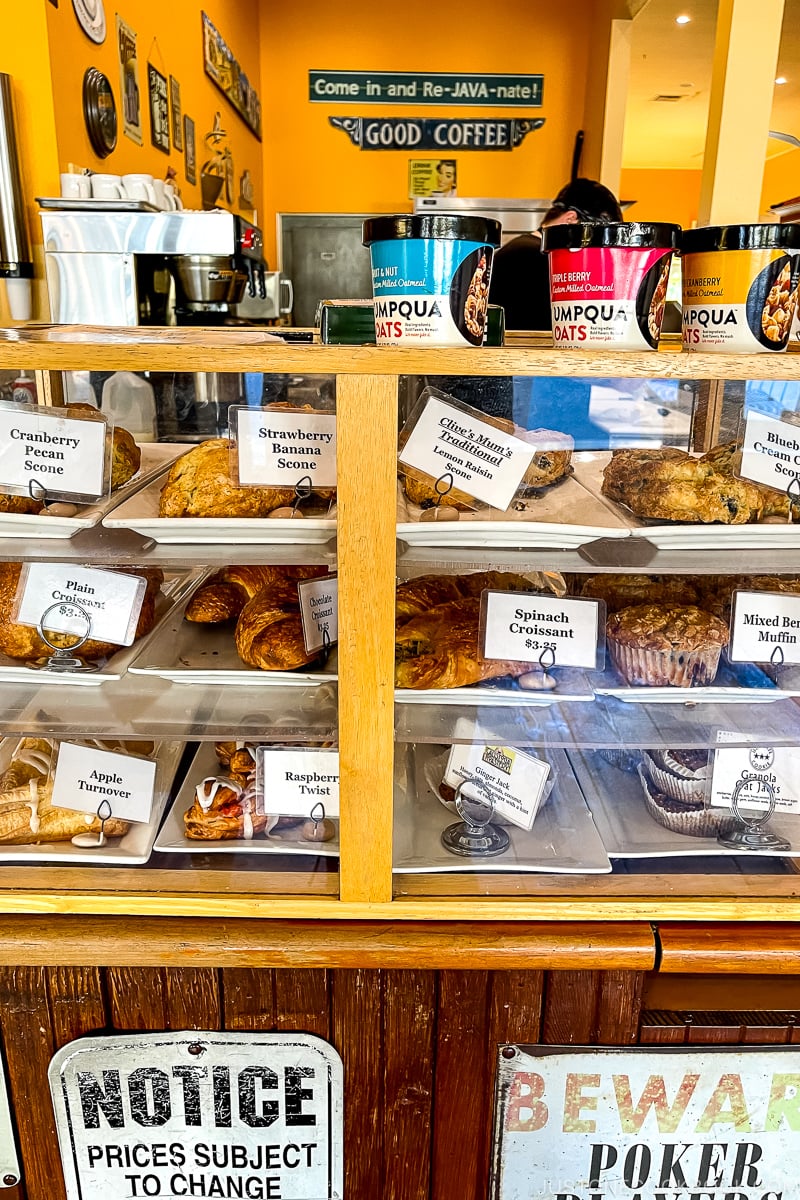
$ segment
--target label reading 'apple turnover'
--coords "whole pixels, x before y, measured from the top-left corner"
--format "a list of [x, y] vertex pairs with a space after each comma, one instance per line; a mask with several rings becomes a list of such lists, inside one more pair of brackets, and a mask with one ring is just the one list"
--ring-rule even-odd
[[60, 743], [54, 771], [52, 801], [53, 806], [94, 815], [107, 819], [112, 817], [136, 823], [147, 823], [151, 817], [155, 787], [156, 763], [151, 760], [69, 743]]
[[238, 467], [238, 486], [294, 487], [304, 482], [315, 488], [336, 487], [336, 416], [330, 414], [237, 407], [230, 410], [229, 417]]

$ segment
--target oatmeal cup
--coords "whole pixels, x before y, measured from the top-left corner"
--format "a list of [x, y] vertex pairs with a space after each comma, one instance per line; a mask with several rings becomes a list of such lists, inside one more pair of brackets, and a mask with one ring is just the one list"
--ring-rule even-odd
[[607, 647], [614, 668], [626, 683], [633, 686], [668, 687], [683, 687], [704, 686], [713, 682], [717, 672], [721, 652], [729, 640], [729, 629], [720, 619], [692, 605], [677, 606], [642, 604], [620, 610], [609, 617], [606, 626]]

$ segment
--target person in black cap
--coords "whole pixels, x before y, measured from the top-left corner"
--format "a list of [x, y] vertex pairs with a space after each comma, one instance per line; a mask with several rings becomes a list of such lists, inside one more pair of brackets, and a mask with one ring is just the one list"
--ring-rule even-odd
[[[505, 328], [515, 330], [550, 330], [552, 326], [547, 255], [542, 252], [540, 232], [519, 235], [495, 252], [490, 281], [489, 302], [505, 308]], [[583, 222], [606, 224], [621, 222], [623, 218], [620, 206], [614, 194], [600, 182], [578, 177], [563, 187], [540, 223], [540, 229], [551, 225]]]

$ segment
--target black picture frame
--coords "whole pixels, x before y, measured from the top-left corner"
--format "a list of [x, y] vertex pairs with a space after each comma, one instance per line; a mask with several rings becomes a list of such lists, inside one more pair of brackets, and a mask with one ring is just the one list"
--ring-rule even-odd
[[184, 156], [185, 176], [188, 183], [194, 186], [197, 182], [196, 165], [195, 121], [186, 114], [183, 119], [184, 143]]
[[170, 75], [169, 82], [172, 144], [177, 151], [183, 152], [183, 126], [180, 87], [180, 83], [174, 76]]
[[170, 119], [167, 78], [150, 63], [148, 63], [148, 83], [151, 135], [152, 144], [166, 154], [170, 153]]

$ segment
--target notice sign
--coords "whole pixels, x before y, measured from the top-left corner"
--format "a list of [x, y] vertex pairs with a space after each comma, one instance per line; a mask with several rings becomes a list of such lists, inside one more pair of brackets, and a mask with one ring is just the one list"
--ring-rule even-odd
[[794, 483], [791, 495], [800, 499], [800, 430], [798, 426], [751, 411], [745, 419], [740, 476], [785, 492]]
[[[734, 789], [741, 780], [747, 780], [739, 794], [739, 803], [744, 810], [767, 811], [770, 801], [770, 788], [774, 799], [776, 812], [785, 814], [800, 813], [800, 747], [788, 746], [753, 746], [749, 747], [730, 747], [715, 750], [710, 790], [709, 803], [711, 807], [731, 809]], [[726, 740], [724, 733], [718, 731], [717, 740]]]
[[256, 751], [256, 808], [259, 813], [279, 814], [288, 816], [307, 817], [321, 805], [327, 817], [339, 816], [339, 752], [325, 749], [299, 750], [259, 746]]
[[500, 1048], [497, 1073], [491, 1197], [495, 1200], [683, 1200], [787, 1200], [796, 1195], [800, 1149], [800, 1052], [790, 1047], [769, 1049], [741, 1047], [729, 1050], [582, 1049], [508, 1046]]
[[487, 591], [482, 596], [481, 624], [484, 631], [483, 658], [512, 662], [542, 662], [549, 666], [583, 667], [593, 669], [598, 665], [598, 641], [601, 634], [599, 601], [564, 599], [546, 595]]
[[14, 619], [20, 624], [38, 627], [41, 623], [47, 631], [66, 633], [123, 646], [133, 644], [147, 584], [144, 577], [113, 571], [55, 563], [31, 563], [23, 567], [18, 587]]
[[10, 493], [39, 496], [45, 493], [48, 498], [70, 498], [97, 499], [104, 495], [106, 420], [83, 420], [55, 415], [57, 410], [4, 403], [0, 405], [0, 490]]
[[336, 576], [330, 576], [325, 578], [305, 580], [298, 583], [298, 590], [305, 647], [307, 653], [312, 653], [338, 641], [338, 580]]
[[434, 396], [429, 396], [399, 454], [400, 463], [413, 467], [436, 479], [445, 474], [452, 476], [454, 487], [479, 501], [501, 510], [507, 509], [517, 491], [535, 453], [533, 446], [466, 411]]
[[336, 416], [331, 414], [295, 412], [237, 407], [231, 412], [231, 423], [238, 461], [238, 481], [240, 486], [294, 487], [302, 480], [309, 480], [314, 488], [336, 486]]
[[54, 775], [52, 801], [53, 806], [86, 813], [96, 814], [102, 804], [107, 819], [111, 816], [126, 821], [147, 823], [151, 816], [155, 784], [156, 764], [153, 760], [67, 743], [60, 743]]
[[51, 1059], [49, 1078], [68, 1200], [118, 1200], [142, 1197], [246, 1197], [250, 1200], [339, 1200], [343, 1194], [342, 1061], [331, 1045], [312, 1035], [220, 1032], [175, 1032], [85, 1038], [70, 1042]]
[[737, 591], [734, 595], [734, 603], [731, 624], [731, 639], [728, 649], [728, 657], [732, 662], [777, 663], [800, 663], [800, 597], [779, 593]]
[[467, 780], [479, 778], [483, 788], [467, 784], [464, 790], [467, 797], [476, 797], [486, 803], [488, 793], [494, 803], [494, 814], [528, 831], [531, 827], [541, 804], [550, 771], [550, 765], [535, 756], [511, 747], [480, 745], [454, 745], [451, 749], [443, 781], [455, 790]]
[[310, 70], [309, 75], [309, 101], [330, 103], [421, 104], [493, 107], [538, 107], [542, 105], [544, 76], [540, 74], [497, 75], [489, 74], [431, 73], [325, 70]]

